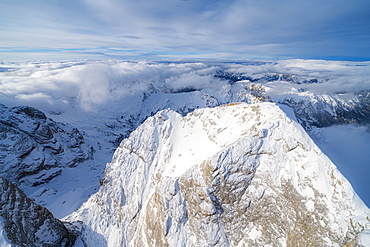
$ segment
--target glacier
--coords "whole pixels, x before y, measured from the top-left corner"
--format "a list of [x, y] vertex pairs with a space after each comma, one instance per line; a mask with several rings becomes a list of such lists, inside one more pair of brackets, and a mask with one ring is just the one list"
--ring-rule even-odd
[[64, 219], [71, 222], [83, 222], [81, 241], [87, 246], [306, 246], [342, 246], [346, 244], [360, 244], [369, 237], [369, 210], [358, 197], [347, 180], [342, 176], [335, 166], [318, 148], [300, 125], [291, 119], [275, 103], [261, 103], [251, 104], [239, 103], [211, 108], [199, 109], [183, 117], [172, 110], [163, 110], [149, 118], [126, 139], [122, 141], [106, 169], [101, 188], [78, 210]]

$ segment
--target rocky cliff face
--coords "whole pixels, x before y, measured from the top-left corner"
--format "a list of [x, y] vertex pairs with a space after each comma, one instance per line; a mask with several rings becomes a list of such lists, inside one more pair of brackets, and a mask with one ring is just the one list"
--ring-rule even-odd
[[17, 187], [8, 180], [0, 177], [0, 218], [2, 223], [1, 227], [0, 242], [6, 246], [8, 245], [7, 242], [13, 246], [25, 246], [29, 247], [44, 246], [61, 246], [65, 247], [72, 246], [76, 238], [75, 234], [71, 234], [63, 224], [62, 222], [54, 218], [52, 214], [45, 208], [35, 203], [30, 199]]
[[49, 181], [61, 173], [63, 167], [70, 166], [75, 166], [84, 161], [92, 158], [93, 152], [92, 147], [86, 144], [84, 139], [80, 132], [75, 128], [56, 122], [46, 117], [44, 113], [32, 107], [18, 107], [8, 108], [0, 104], [0, 175], [7, 178], [13, 182], [18, 184], [24, 182], [28, 185], [35, 186]]
[[279, 107], [271, 103], [237, 104], [197, 110], [184, 117], [170, 110], [161, 111], [147, 120], [125, 140], [120, 145], [106, 170], [101, 189], [75, 213], [68, 217], [69, 221], [83, 221], [82, 240], [86, 246], [345, 246], [361, 245], [369, 235], [369, 210], [356, 195], [348, 182], [325, 155], [315, 145], [299, 124], [291, 120]]

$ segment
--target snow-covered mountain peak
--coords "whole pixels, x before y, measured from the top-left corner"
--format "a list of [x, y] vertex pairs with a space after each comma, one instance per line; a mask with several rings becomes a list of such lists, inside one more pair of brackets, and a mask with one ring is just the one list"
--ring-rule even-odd
[[[159, 162], [164, 164], [164, 171], [163, 175], [167, 176], [176, 177], [180, 176], [193, 165], [199, 165], [220, 150], [234, 143], [241, 137], [246, 135], [255, 137], [256, 140], [266, 137], [269, 129], [273, 127], [274, 122], [284, 121], [288, 121], [285, 115], [276, 105], [268, 103], [256, 104], [249, 105], [240, 103], [230, 103], [232, 104], [211, 108], [206, 108], [197, 110], [183, 117], [171, 110], [164, 110], [157, 113], [154, 117], [153, 121], [157, 122], [160, 129], [158, 132], [162, 134], [162, 140], [158, 149], [164, 150], [168, 150], [169, 154], [162, 154]], [[276, 114], [267, 114], [274, 110]]]
[[174, 111], [164, 110], [149, 118], [126, 139], [122, 141], [111, 162], [107, 166], [100, 190], [89, 199], [78, 211], [66, 218], [70, 221], [80, 221], [84, 223], [81, 239], [87, 246], [297, 246], [303, 245], [328, 246], [342, 246], [348, 243], [360, 244], [369, 239], [368, 209], [354, 192], [351, 186], [331, 162], [317, 147], [299, 124], [292, 120], [274, 103], [246, 104], [242, 103], [204, 109], [199, 109], [183, 117]]

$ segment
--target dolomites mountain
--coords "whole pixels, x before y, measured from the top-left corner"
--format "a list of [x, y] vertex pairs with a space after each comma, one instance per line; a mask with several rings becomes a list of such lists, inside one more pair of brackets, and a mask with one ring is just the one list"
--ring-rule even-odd
[[72, 222], [83, 222], [80, 242], [85, 246], [345, 246], [354, 246], [369, 243], [370, 225], [369, 210], [354, 192], [350, 184], [313, 142], [300, 125], [294, 121], [294, 115], [286, 107], [268, 103], [249, 104], [241, 103], [197, 110], [184, 116], [170, 110], [163, 110], [149, 118], [126, 139], [122, 141], [111, 162], [107, 166], [100, 190], [95, 194], [77, 211], [64, 220]]

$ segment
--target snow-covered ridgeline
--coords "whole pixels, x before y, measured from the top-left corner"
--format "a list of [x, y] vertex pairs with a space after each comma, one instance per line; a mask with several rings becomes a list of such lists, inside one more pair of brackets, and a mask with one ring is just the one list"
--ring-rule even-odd
[[354, 192], [351, 186], [331, 162], [312, 141], [300, 125], [292, 120], [277, 106], [271, 103], [237, 104], [196, 110], [184, 117], [170, 110], [165, 110], [148, 119], [126, 139], [121, 143], [107, 169], [99, 192], [95, 194], [76, 212], [66, 219], [70, 221], [82, 220], [84, 224], [81, 239], [87, 246], [157, 246], [230, 245], [279, 246], [305, 244], [340, 246], [352, 242], [368, 241], [369, 232], [368, 209]]

